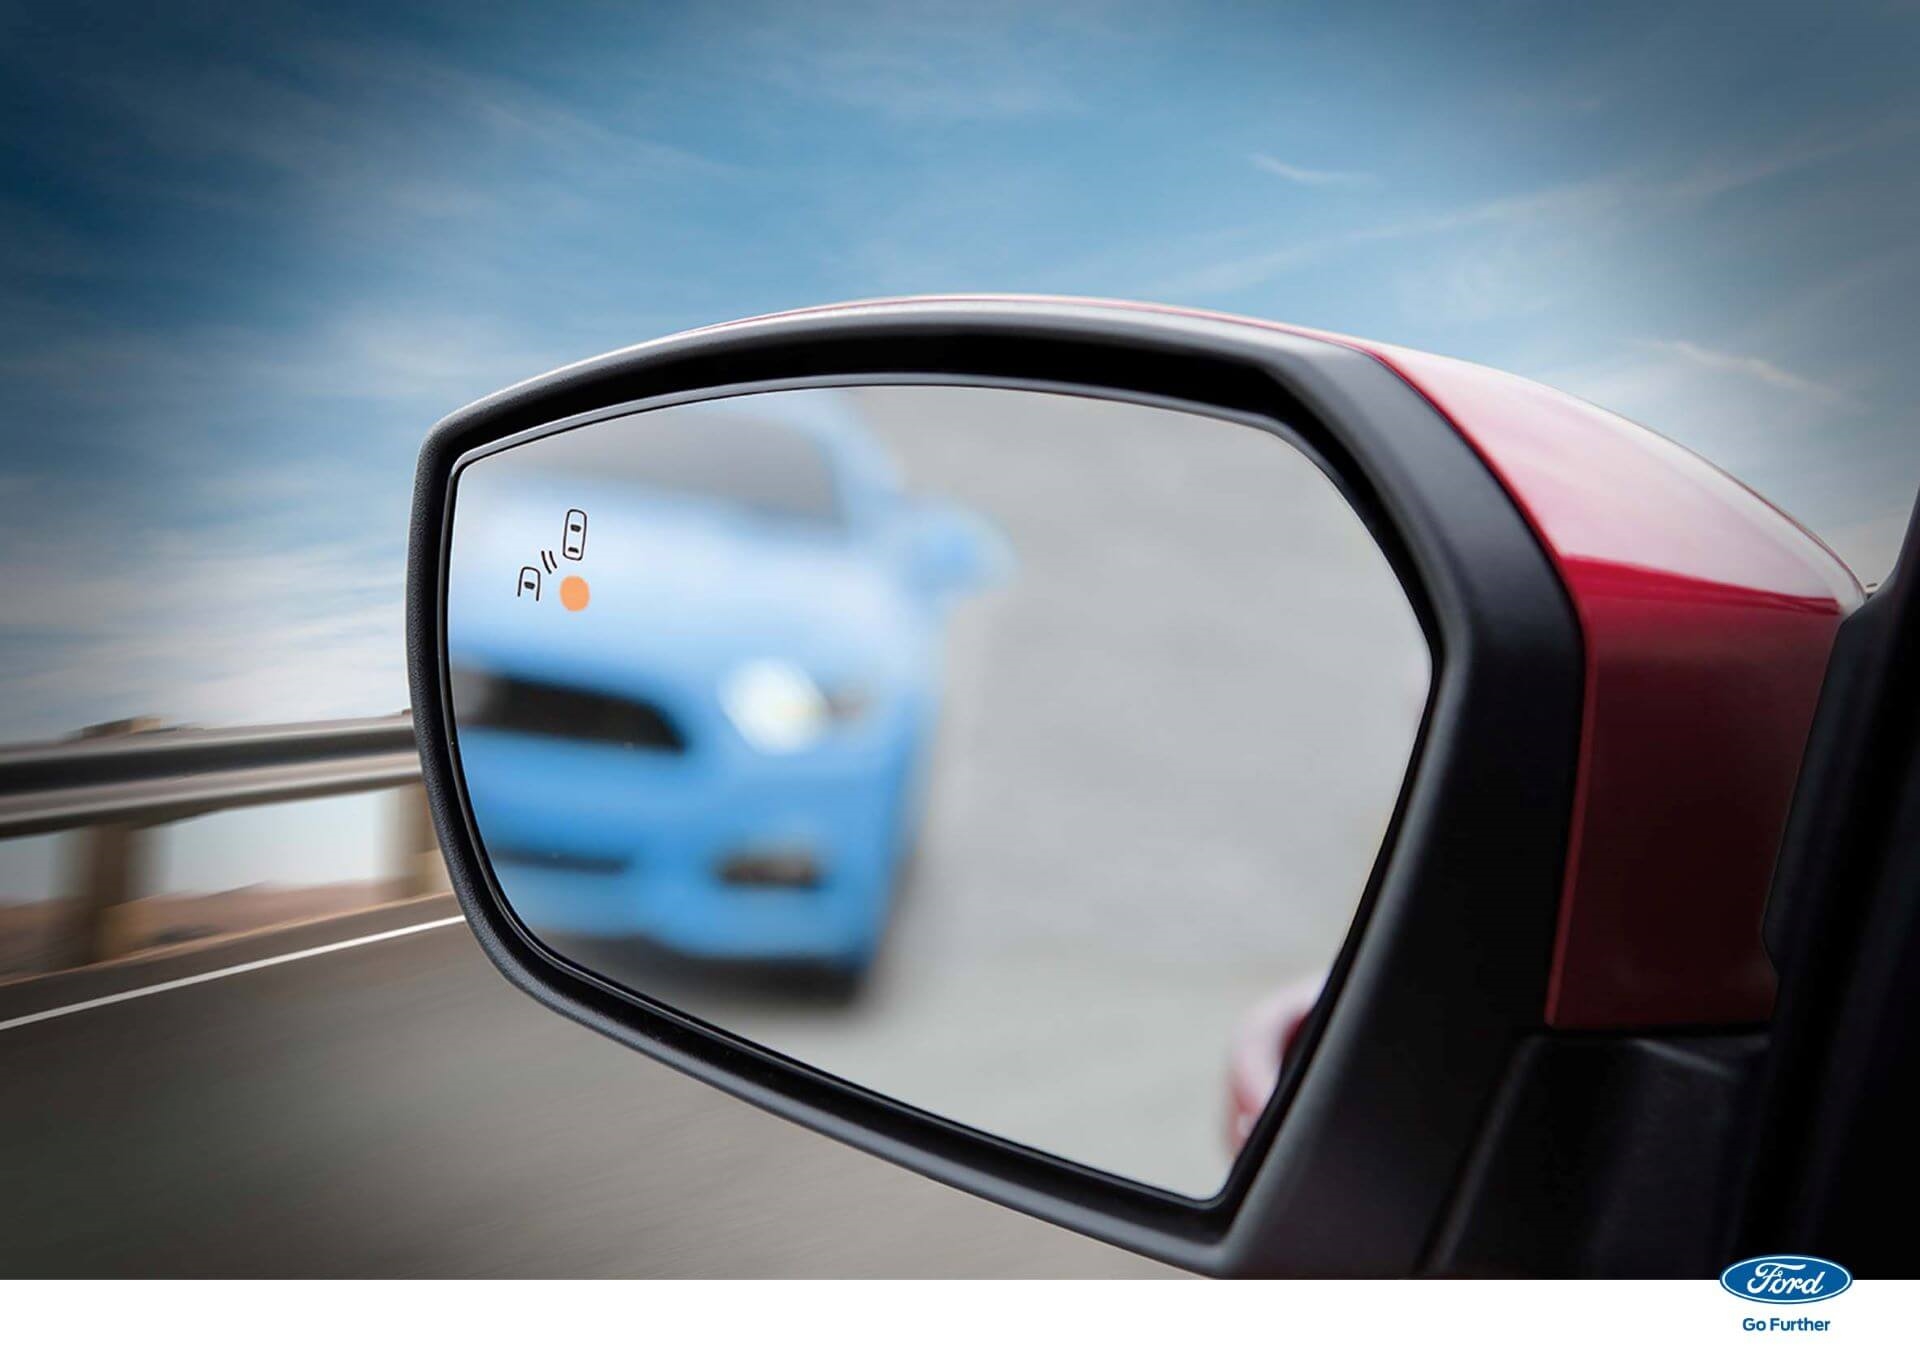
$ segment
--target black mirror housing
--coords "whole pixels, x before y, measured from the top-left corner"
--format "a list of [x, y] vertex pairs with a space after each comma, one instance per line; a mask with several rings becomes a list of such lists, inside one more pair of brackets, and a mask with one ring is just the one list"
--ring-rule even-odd
[[[956, 1186], [1177, 1265], [1208, 1273], [1398, 1274], [1418, 1267], [1487, 1107], [1524, 1038], [1538, 1027], [1564, 861], [1580, 725], [1581, 641], [1566, 595], [1526, 521], [1485, 465], [1431, 405], [1380, 362], [1343, 345], [1235, 321], [1094, 303], [956, 300], [888, 303], [803, 312], [692, 332], [560, 370], [481, 401], [439, 423], [422, 447], [413, 509], [407, 625], [412, 690], [428, 793], [456, 892], [486, 953], [510, 980], [554, 1010], [746, 1100]], [[479, 848], [451, 749], [443, 625], [450, 477], [456, 460], [483, 447], [580, 414], [677, 395], [725, 393], [819, 378], [858, 381], [967, 379], [1188, 405], [1282, 426], [1333, 468], [1407, 585], [1438, 665], [1429, 713], [1388, 846], [1324, 996], [1220, 1195], [1195, 1202], [1094, 1172], [892, 1102], [786, 1060], [578, 969], [543, 949], [510, 914]]]

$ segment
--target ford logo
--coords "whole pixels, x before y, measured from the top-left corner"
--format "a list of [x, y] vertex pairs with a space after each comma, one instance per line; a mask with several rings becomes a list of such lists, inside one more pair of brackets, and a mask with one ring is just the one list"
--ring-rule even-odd
[[1729, 1292], [1744, 1299], [1762, 1303], [1805, 1303], [1833, 1298], [1848, 1289], [1852, 1282], [1851, 1274], [1837, 1263], [1810, 1256], [1776, 1256], [1746, 1259], [1729, 1266], [1720, 1277], [1721, 1284]]

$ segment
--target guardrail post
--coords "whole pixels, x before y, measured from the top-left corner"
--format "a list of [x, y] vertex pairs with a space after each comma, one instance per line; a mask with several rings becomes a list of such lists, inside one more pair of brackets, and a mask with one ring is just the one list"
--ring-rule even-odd
[[[145, 891], [150, 838], [147, 825], [133, 822], [110, 822], [89, 827], [79, 833], [71, 872], [76, 898], [62, 942], [54, 950], [57, 967], [77, 966], [113, 957], [130, 949], [126, 907]], [[137, 733], [157, 728], [161, 722], [155, 717], [133, 717], [84, 728], [76, 739]]]
[[396, 799], [400, 806], [398, 824], [401, 897], [413, 897], [440, 894], [450, 891], [450, 882], [434, 828], [423, 785], [415, 781], [397, 790]]
[[[48, 941], [30, 950], [33, 970], [52, 970], [103, 960], [139, 947], [131, 904], [151, 893], [149, 861], [157, 827], [219, 811], [406, 787], [394, 824], [398, 882], [411, 896], [446, 891], [448, 884], [423, 798], [414, 731], [408, 715], [234, 728], [166, 727], [150, 716], [105, 723], [51, 742], [0, 747], [0, 840], [69, 832], [61, 851], [66, 871]], [[0, 962], [0, 973], [21, 966]]]

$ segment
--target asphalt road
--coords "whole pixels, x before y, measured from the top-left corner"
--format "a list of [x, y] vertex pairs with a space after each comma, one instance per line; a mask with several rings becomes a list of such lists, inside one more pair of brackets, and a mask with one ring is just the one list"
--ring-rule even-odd
[[18, 1026], [3, 1024], [31, 1013], [456, 914], [450, 901], [434, 900], [0, 990], [0, 1276], [1163, 1276], [1167, 1269], [939, 1185], [757, 1111], [549, 1014], [498, 977], [460, 924], [300, 959]]

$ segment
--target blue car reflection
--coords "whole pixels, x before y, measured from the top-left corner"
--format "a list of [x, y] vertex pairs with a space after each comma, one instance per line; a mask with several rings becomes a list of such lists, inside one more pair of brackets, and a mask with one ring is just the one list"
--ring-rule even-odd
[[[538, 936], [643, 944], [699, 960], [804, 964], [855, 980], [873, 959], [918, 826], [939, 703], [947, 607], [1005, 571], [1004, 542], [966, 510], [906, 494], [887, 454], [847, 400], [828, 390], [736, 397], [629, 415], [556, 434], [476, 461], [459, 477], [447, 627], [460, 765], [483, 846], [510, 905]], [[552, 580], [537, 599], [518, 589], [526, 569]]]

